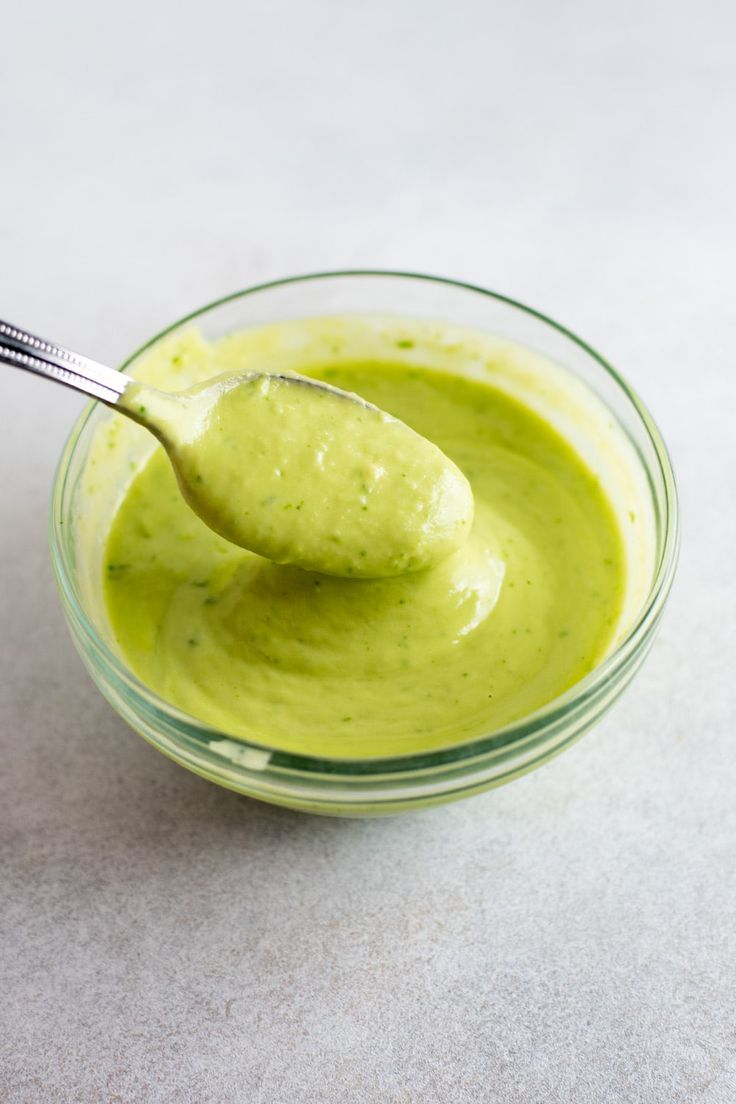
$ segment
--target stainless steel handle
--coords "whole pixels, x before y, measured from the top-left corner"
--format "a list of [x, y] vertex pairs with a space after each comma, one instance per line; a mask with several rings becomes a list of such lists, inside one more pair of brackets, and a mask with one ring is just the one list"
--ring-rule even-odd
[[0, 362], [42, 375], [113, 406], [130, 382], [128, 377], [82, 355], [28, 333], [19, 327], [0, 321]]

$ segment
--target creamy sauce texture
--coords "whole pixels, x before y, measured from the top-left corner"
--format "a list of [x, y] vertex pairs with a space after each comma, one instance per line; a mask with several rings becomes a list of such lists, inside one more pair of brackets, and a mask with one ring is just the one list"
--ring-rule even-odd
[[367, 578], [393, 576], [425, 568], [441, 561], [461, 546], [469, 534], [473, 515], [473, 497], [467, 478], [437, 447], [390, 415], [334, 387], [298, 375], [241, 373], [224, 375], [174, 395], [131, 383], [118, 403], [157, 434], [166, 448], [184, 498], [206, 524], [225, 539], [280, 564], [286, 563], [332, 575]]
[[[226, 733], [264, 745], [317, 756], [380, 757], [442, 747], [488, 733], [539, 708], [573, 685], [599, 662], [612, 642], [626, 584], [623, 547], [616, 517], [598, 481], [565, 439], [536, 413], [495, 386], [415, 365], [358, 360], [336, 366], [307, 365], [308, 374], [361, 395], [435, 444], [468, 479], [476, 503], [468, 541], [431, 568], [392, 578], [347, 579], [276, 564], [215, 535], [183, 502], [167, 458], [159, 446], [133, 476], [109, 530], [105, 561], [105, 599], [116, 640], [130, 667], [166, 700]], [[189, 353], [206, 375], [213, 360], [222, 372], [237, 353], [237, 340], [208, 348], [195, 336]]]

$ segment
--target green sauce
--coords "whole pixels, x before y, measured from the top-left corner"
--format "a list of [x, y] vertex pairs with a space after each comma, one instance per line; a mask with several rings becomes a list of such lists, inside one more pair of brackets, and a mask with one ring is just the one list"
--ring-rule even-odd
[[460, 547], [469, 534], [474, 512], [470, 484], [456, 466], [433, 444], [390, 415], [334, 387], [296, 375], [241, 373], [222, 376], [173, 395], [132, 383], [118, 402], [158, 436], [166, 448], [184, 498], [211, 529], [231, 542], [276, 562], [346, 577], [375, 578], [398, 575], [432, 566]]
[[[599, 483], [569, 443], [533, 410], [491, 384], [402, 363], [354, 362], [320, 370], [308, 364], [308, 374], [364, 397], [437, 445], [470, 480], [476, 511], [468, 541], [432, 568], [393, 578], [348, 580], [272, 563], [219, 537], [186, 507], [164, 452], [159, 446], [133, 476], [108, 531], [105, 565], [105, 599], [115, 638], [131, 668], [166, 700], [226, 733], [268, 746], [318, 756], [390, 756], [449, 745], [487, 733], [532, 712], [565, 691], [601, 661], [614, 637], [623, 601], [626, 574], [622, 540], [614, 512]], [[228, 346], [220, 342], [217, 367], [221, 373]]]

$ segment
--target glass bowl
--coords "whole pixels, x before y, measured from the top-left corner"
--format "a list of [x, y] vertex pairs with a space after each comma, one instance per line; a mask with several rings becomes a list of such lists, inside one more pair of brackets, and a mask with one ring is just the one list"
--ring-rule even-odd
[[[204, 778], [252, 797], [306, 811], [343, 816], [393, 813], [463, 797], [509, 781], [545, 762], [585, 733], [613, 703], [640, 666], [653, 641], [674, 574], [679, 539], [677, 498], [672, 468], [664, 442], [648, 411], [620, 375], [576, 335], [530, 308], [477, 287], [427, 276], [388, 272], [352, 271], [296, 277], [243, 290], [194, 312], [150, 340], [121, 367], [133, 371], [142, 353], [181, 327], [196, 324], [209, 340], [249, 327], [299, 318], [345, 315], [437, 321], [452, 332], [512, 341], [543, 357], [535, 379], [519, 370], [517, 387], [568, 435], [605, 481], [619, 515], [639, 516], [639, 524], [626, 528], [630, 580], [626, 620], [610, 654], [589, 675], [532, 715], [483, 737], [441, 749], [386, 759], [319, 759], [233, 739], [175, 708], [138, 680], [119, 654], [105, 615], [102, 597], [102, 531], [90, 531], [88, 463], [91, 444], [101, 422], [112, 415], [101, 403], [88, 406], [77, 421], [61, 457], [54, 484], [50, 523], [51, 555], [64, 610], [74, 643], [95, 683], [122, 718], [163, 753]], [[567, 380], [565, 401], [555, 400], [559, 372]], [[461, 374], [478, 374], [471, 356], [457, 366]], [[610, 436], [590, 434], [591, 420], [598, 420]], [[102, 492], [113, 502], [117, 488], [103, 487]]]

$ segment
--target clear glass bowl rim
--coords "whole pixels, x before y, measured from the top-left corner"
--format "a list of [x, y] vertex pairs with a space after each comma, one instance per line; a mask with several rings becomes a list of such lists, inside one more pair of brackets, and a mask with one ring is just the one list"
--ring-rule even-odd
[[[214, 729], [170, 704], [139, 680], [101, 638], [87, 616], [76, 591], [74, 573], [62, 537], [62, 508], [71, 461], [78, 441], [97, 404], [91, 402], [77, 418], [64, 447], [55, 472], [50, 506], [49, 535], [53, 566], [66, 608], [78, 632], [116, 678], [139, 698], [199, 741], [231, 739], [243, 748], [269, 755], [269, 767], [293, 776], [310, 777], [340, 776], [344, 782], [431, 773], [444, 766], [481, 768], [485, 757], [505, 751], [511, 759], [522, 744], [526, 752], [548, 741], [550, 732], [619, 679], [635, 655], [644, 648], [658, 621], [670, 590], [677, 563], [680, 535], [679, 509], [675, 478], [667, 447], [655, 422], [642, 400], [615, 368], [591, 346], [568, 328], [541, 312], [510, 297], [467, 282], [409, 271], [376, 269], [347, 269], [308, 273], [260, 283], [219, 298], [191, 312], [162, 329], [131, 354], [118, 368], [123, 371], [161, 339], [217, 308], [257, 293], [300, 283], [347, 278], [375, 278], [425, 281], [486, 296], [541, 321], [581, 348], [610, 376], [637, 412], [654, 449], [664, 492], [663, 538], [648, 599], [634, 625], [612, 654], [561, 696], [518, 721], [473, 740], [428, 751], [387, 758], [322, 758], [283, 751]], [[649, 469], [642, 457], [642, 464], [649, 477]], [[206, 746], [200, 750], [206, 758]]]

